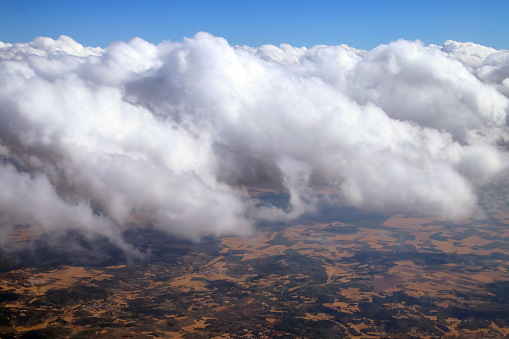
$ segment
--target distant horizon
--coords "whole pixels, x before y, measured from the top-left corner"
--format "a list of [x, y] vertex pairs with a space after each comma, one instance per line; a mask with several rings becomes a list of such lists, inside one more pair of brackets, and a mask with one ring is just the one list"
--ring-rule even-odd
[[359, 48], [358, 46], [342, 43], [338, 43], [333, 45], [327, 44], [320, 44], [305, 46], [294, 45], [283, 42], [279, 44], [272, 44], [270, 43], [258, 45], [237, 44], [233, 44], [225, 37], [213, 35], [212, 33], [204, 31], [200, 31], [192, 36], [185, 36], [180, 40], [172, 40], [168, 39], [157, 42], [146, 40], [141, 37], [135, 37], [125, 40], [117, 40], [110, 42], [107, 46], [89, 45], [83, 43], [71, 36], [63, 34], [55, 37], [41, 36], [37, 36], [33, 39], [29, 41], [17, 42], [8, 42], [0, 40], [0, 43], [11, 44], [11, 45], [18, 44], [29, 44], [38, 38], [50, 38], [57, 41], [61, 36], [68, 37], [84, 47], [107, 49], [111, 45], [119, 42], [128, 43], [134, 39], [142, 39], [152, 44], [157, 45], [167, 42], [180, 43], [186, 39], [191, 39], [195, 38], [196, 34], [203, 33], [207, 33], [217, 38], [222, 38], [226, 40], [231, 47], [240, 47], [244, 46], [253, 48], [257, 48], [267, 45], [279, 47], [283, 45], [288, 45], [297, 48], [303, 48], [310, 49], [317, 46], [337, 46], [344, 45], [362, 51], [369, 51], [379, 46], [393, 43], [399, 40], [403, 40], [413, 42], [420, 42], [425, 46], [443, 46], [447, 41], [451, 41], [463, 44], [473, 43], [473, 44], [494, 49], [500, 51], [509, 51], [509, 49], [503, 48], [499, 49], [492, 46], [482, 44], [472, 41], [460, 41], [452, 39], [447, 39], [438, 43], [427, 43], [419, 39], [411, 40], [402, 38], [379, 44], [370, 49]]
[[267, 44], [275, 45], [288, 44], [295, 47], [312, 47], [318, 45], [336, 45], [345, 44], [358, 49], [371, 50], [377, 46], [401, 39], [413, 41], [420, 40], [426, 45], [441, 45], [448, 40], [473, 43], [501, 50], [509, 50], [509, 41], [505, 38], [509, 30], [509, 23], [503, 15], [509, 12], [509, 3], [498, 1], [429, 1], [425, 3], [401, 1], [358, 1], [354, 2], [322, 1], [319, 6], [311, 6], [305, 1], [292, 2], [284, 0], [275, 3], [267, 1], [250, 2], [223, 1], [219, 2], [189, 1], [184, 3], [168, 1], [149, 1], [142, 4], [135, 1], [82, 2], [48, 1], [43, 3], [35, 1], [15, 1], [7, 0], [0, 3], [0, 41], [7, 43], [28, 43], [40, 35], [56, 39], [61, 35], [65, 35], [85, 46], [104, 48], [116, 41], [129, 41], [137, 36], [156, 45], [164, 41], [180, 42], [186, 37], [190, 38], [201, 31], [226, 39], [230, 45], [258, 47]]

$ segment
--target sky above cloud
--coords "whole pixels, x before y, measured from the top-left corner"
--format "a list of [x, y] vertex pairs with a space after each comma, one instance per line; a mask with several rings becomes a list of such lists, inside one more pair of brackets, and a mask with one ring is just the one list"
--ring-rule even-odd
[[509, 2], [494, 0], [453, 0], [407, 1], [401, 0], [383, 1], [371, 0], [349, 1], [335, 1], [329, 0], [317, 2], [280, 0], [276, 1], [239, 1], [235, 0], [213, 1], [136, 1], [130, 0], [92, 1], [74, 1], [54, 0], [46, 1], [24, 0], [5, 0], [0, 3], [0, 42], [29, 42], [39, 35], [56, 39], [61, 35], [70, 36], [84, 45], [105, 47], [113, 41], [128, 41], [136, 36], [156, 44], [166, 40], [180, 41], [185, 37], [191, 37], [200, 31], [206, 31], [216, 36], [224, 37], [232, 45], [260, 46], [266, 44], [279, 45], [284, 42], [294, 46], [312, 47], [319, 44], [334, 45], [345, 44], [361, 49], [370, 50], [378, 45], [400, 39], [421, 40], [426, 44], [440, 44], [449, 39], [462, 42], [472, 42], [499, 49], [509, 49], [507, 37], [509, 23], [506, 17], [509, 10]]
[[[7, 233], [16, 224], [30, 224], [40, 234], [57, 234], [76, 229], [90, 237], [105, 236], [129, 252], [121, 236], [121, 227], [138, 214], [150, 216], [155, 226], [173, 235], [196, 240], [204, 236], [219, 236], [227, 234], [249, 235], [257, 222], [290, 221], [325, 204], [334, 208], [352, 206], [367, 212], [437, 216], [454, 220], [482, 214], [486, 196], [498, 203], [506, 203], [503, 192], [509, 185], [507, 115], [509, 108], [509, 52], [475, 44], [446, 41], [441, 47], [403, 39], [366, 51], [343, 45], [305, 48], [288, 45], [233, 46], [223, 38], [203, 32], [179, 42], [168, 41], [157, 45], [140, 38], [111, 44], [105, 49], [84, 46], [67, 36], [35, 38], [31, 43], [0, 44], [0, 243], [8, 245]], [[247, 187], [273, 187], [290, 194], [289, 206], [283, 207], [260, 203], [248, 195]], [[312, 188], [326, 186], [336, 193], [319, 197]]]

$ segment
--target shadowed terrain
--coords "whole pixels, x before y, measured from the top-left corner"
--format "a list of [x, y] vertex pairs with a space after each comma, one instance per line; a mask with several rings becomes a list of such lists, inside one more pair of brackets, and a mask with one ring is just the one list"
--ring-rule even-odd
[[[32, 250], [15, 254], [2, 253], [0, 295], [0, 333], [3, 338], [33, 337], [44, 338], [72, 337], [77, 338], [133, 336], [137, 338], [164, 337], [198, 338], [219, 337], [285, 337], [420, 338], [461, 336], [467, 338], [505, 338], [509, 333], [509, 234], [507, 214], [493, 214], [484, 220], [467, 220], [457, 224], [434, 218], [415, 218], [401, 215], [389, 217], [370, 215], [345, 210], [340, 213], [330, 211], [289, 225], [260, 225], [252, 237], [224, 237], [218, 240], [206, 239], [197, 244], [169, 237], [152, 227], [150, 222], [140, 221], [122, 232], [125, 240], [150, 253], [145, 259], [128, 259], [108, 241], [88, 243], [76, 234], [69, 234], [67, 242], [82, 242], [82, 251], [71, 252], [41, 244]], [[29, 241], [29, 228], [17, 227], [11, 236], [18, 242]]]

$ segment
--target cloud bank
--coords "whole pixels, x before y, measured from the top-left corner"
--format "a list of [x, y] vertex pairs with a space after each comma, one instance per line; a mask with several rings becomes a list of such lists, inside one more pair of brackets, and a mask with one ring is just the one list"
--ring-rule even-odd
[[[401, 40], [365, 52], [345, 45], [296, 48], [288, 45], [259, 47], [231, 46], [224, 39], [200, 32], [193, 38], [153, 45], [141, 39], [114, 43], [105, 49], [84, 47], [65, 35], [56, 40], [41, 37], [28, 44], [0, 44], [0, 235], [3, 244], [13, 224], [29, 224], [41, 234], [78, 229], [90, 236], [106, 236], [122, 248], [121, 227], [136, 215], [149, 216], [157, 227], [173, 235], [196, 240], [204, 236], [232, 234], [249, 235], [258, 220], [289, 220], [313, 211], [320, 199], [336, 206], [352, 206], [371, 212], [442, 216], [453, 219], [467, 217], [479, 209], [479, 198], [487, 188], [507, 186], [509, 89], [509, 53], [474, 44], [448, 41], [442, 46], [425, 46], [421, 43]], [[248, 187], [275, 187], [291, 194], [287, 208], [259, 203], [248, 195]], [[337, 193], [330, 197], [316, 195], [314, 186], [327, 187]]]

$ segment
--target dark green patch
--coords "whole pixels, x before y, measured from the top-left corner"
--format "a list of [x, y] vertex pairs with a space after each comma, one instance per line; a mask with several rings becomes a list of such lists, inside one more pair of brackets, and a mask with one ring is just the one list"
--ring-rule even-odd
[[509, 250], [509, 243], [505, 242], [498, 241], [494, 241], [490, 243], [480, 247], [481, 248], [486, 250], [501, 249], [505, 250]]
[[354, 234], [358, 232], [359, 230], [359, 228], [355, 226], [350, 226], [346, 225], [344, 226], [335, 226], [331, 224], [326, 227], [322, 230], [326, 231], [339, 234]]
[[430, 239], [443, 242], [448, 241], [448, 238], [440, 235], [444, 232], [437, 232], [439, 233], [435, 233], [429, 236]]
[[280, 245], [290, 247], [297, 243], [279, 234], [277, 234], [272, 240], [267, 242], [267, 244], [274, 245]]
[[46, 292], [45, 297], [47, 301], [53, 304], [61, 306], [66, 305], [73, 305], [81, 303], [85, 303], [97, 299], [105, 299], [110, 293], [105, 289], [93, 286], [77, 285], [79, 286], [74, 286], [68, 289], [52, 289]]
[[1, 293], [0, 291], [0, 303], [3, 302], [8, 302], [15, 301], [19, 299], [19, 295], [18, 295], [15, 293], [2, 291]]

